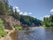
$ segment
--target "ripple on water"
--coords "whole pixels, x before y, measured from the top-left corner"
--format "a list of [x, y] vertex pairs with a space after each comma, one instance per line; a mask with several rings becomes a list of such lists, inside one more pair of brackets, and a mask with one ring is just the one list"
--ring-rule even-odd
[[42, 28], [38, 27], [40, 28], [34, 28], [36, 29], [27, 33], [26, 31], [21, 31], [17, 32], [17, 31], [11, 34], [12, 39], [14, 40], [18, 40], [19, 37], [19, 40], [53, 40], [53, 29], [52, 31], [49, 27], [49, 29]]

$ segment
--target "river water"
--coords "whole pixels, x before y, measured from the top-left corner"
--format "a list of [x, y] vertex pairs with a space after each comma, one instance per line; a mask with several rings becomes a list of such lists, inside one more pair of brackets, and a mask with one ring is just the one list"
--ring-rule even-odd
[[19, 40], [53, 40], [53, 29], [49, 28], [44, 28], [38, 27], [32, 30], [27, 31], [25, 30], [20, 31], [16, 33], [16, 40], [18, 40], [19, 37]]

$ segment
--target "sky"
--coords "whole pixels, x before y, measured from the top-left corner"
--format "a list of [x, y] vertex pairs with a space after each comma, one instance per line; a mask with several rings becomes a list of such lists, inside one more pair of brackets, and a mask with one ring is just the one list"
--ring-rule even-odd
[[38, 19], [42, 20], [45, 15], [46, 17], [50, 15], [51, 14], [53, 14], [53, 0], [9, 0], [9, 5], [11, 5], [15, 8], [16, 8], [19, 13], [20, 11], [20, 14], [27, 15], [34, 17]]

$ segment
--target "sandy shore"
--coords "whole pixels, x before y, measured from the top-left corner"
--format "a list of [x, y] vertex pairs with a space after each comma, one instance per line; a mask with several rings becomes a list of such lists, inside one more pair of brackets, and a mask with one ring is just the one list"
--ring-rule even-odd
[[[9, 33], [4, 37], [0, 38], [0, 40], [13, 40], [11, 35], [12, 35], [13, 32], [14, 34], [15, 29], [11, 30], [5, 29], [6, 33], [7, 32]], [[14, 40], [15, 40], [15, 39], [14, 38]]]

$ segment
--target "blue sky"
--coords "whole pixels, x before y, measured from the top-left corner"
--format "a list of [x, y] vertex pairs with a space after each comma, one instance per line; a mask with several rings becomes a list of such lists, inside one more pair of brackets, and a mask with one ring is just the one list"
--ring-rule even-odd
[[25, 12], [26, 14], [26, 12], [30, 14], [27, 15], [32, 16], [41, 20], [43, 19], [43, 16], [47, 16], [52, 13], [53, 15], [53, 0], [9, 0], [9, 4], [13, 6], [14, 8], [15, 6], [20, 8], [18, 8], [21, 12]]

